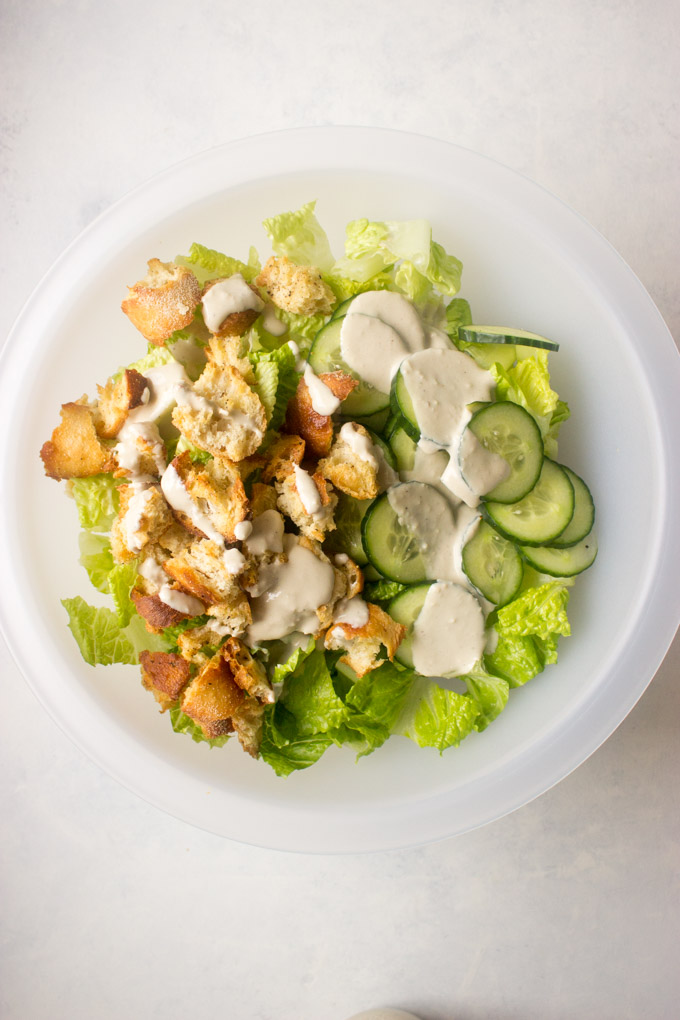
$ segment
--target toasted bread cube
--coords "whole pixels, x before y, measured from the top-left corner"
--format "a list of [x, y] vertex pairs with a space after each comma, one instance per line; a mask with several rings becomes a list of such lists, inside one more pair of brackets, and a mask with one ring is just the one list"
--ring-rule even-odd
[[140, 588], [134, 587], [131, 592], [131, 598], [140, 616], [144, 619], [146, 628], [150, 633], [159, 634], [167, 627], [172, 626], [185, 619], [189, 618], [189, 614], [178, 611], [161, 600], [157, 593], [145, 594]]
[[61, 406], [61, 422], [53, 431], [51, 439], [44, 443], [40, 452], [47, 476], [57, 480], [86, 477], [104, 472], [112, 471], [116, 466], [112, 451], [101, 443], [96, 431], [92, 409], [84, 402], [70, 402]]
[[[359, 500], [372, 499], [376, 497], [379, 490], [377, 460], [371, 461], [362, 458], [339, 433], [336, 437], [329, 455], [319, 462], [318, 468], [321, 474], [330, 481], [341, 491]], [[353, 430], [370, 442], [370, 434], [361, 424], [352, 423]]]
[[319, 495], [319, 508], [309, 513], [299, 491], [296, 473], [290, 474], [281, 482], [276, 482], [278, 497], [277, 504], [279, 509], [290, 518], [304, 536], [321, 542], [327, 533], [336, 527], [333, 514], [337, 501], [337, 495], [329, 489], [322, 475], [318, 471], [310, 476]]
[[[246, 283], [241, 274], [235, 274], [230, 278], [219, 278], [208, 281], [204, 286], [202, 295], [204, 318], [209, 327], [216, 336], [225, 338], [240, 337], [251, 327], [261, 313], [264, 307], [264, 303], [256, 288]], [[244, 292], [247, 299], [253, 306], [228, 314], [219, 321], [212, 321], [212, 310], [206, 306], [206, 296], [213, 288], [225, 284], [226, 280], [236, 281], [236, 287], [240, 290], [239, 299]], [[252, 291], [252, 298], [248, 298], [248, 291]]]
[[190, 497], [200, 508], [201, 512], [207, 516], [215, 530], [229, 542], [236, 542], [234, 530], [237, 524], [246, 519], [249, 511], [249, 504], [238, 467], [230, 461], [216, 458], [204, 464], [194, 463], [186, 450], [177, 457], [172, 462]]
[[406, 627], [395, 622], [390, 616], [377, 606], [371, 603], [367, 603], [369, 615], [368, 621], [364, 626], [357, 628], [345, 623], [334, 623], [326, 633], [325, 646], [329, 650], [344, 649], [345, 653], [340, 660], [347, 665], [360, 677], [382, 664], [386, 660], [380, 657], [381, 645], [386, 649], [389, 659], [393, 659], [394, 655], [406, 632]]
[[258, 396], [247, 383], [239, 371], [230, 365], [219, 365], [210, 360], [193, 388], [194, 392], [205, 401], [197, 406], [190, 404], [177, 405], [172, 412], [172, 422], [194, 445], [218, 457], [237, 462], [255, 453], [262, 441], [266, 427], [266, 412]]
[[277, 499], [276, 489], [272, 486], [257, 482], [252, 485], [250, 504], [252, 517], [254, 518], [271, 509], [276, 509]]
[[118, 466], [114, 473], [117, 478], [131, 478], [135, 476], [162, 476], [167, 464], [167, 451], [162, 439], [157, 425], [152, 422], [132, 423], [126, 427], [124, 441], [118, 443], [113, 452]]
[[245, 699], [244, 691], [235, 683], [228, 665], [219, 652], [209, 661], [191, 681], [180, 696], [180, 706], [183, 712], [200, 726], [206, 738], [212, 739], [234, 730], [230, 719]]
[[144, 488], [132, 484], [119, 487], [120, 502], [118, 514], [113, 523], [111, 531], [111, 547], [115, 559], [122, 562], [135, 558], [145, 547], [159, 538], [173, 522], [173, 515], [158, 485], [150, 485]]
[[[314, 410], [311, 396], [306, 380], [301, 377], [295, 394], [288, 404], [286, 416], [286, 428], [288, 432], [297, 434], [305, 440], [307, 454], [314, 457], [323, 457], [329, 454], [333, 438], [333, 425], [331, 416], [320, 414]], [[342, 372], [325, 373], [318, 377], [332, 392], [338, 399], [343, 400], [359, 383], [351, 376]]]
[[298, 435], [281, 435], [269, 448], [266, 453], [267, 460], [262, 472], [262, 481], [266, 483], [274, 479], [281, 481], [294, 472], [294, 465], [301, 466], [305, 451], [305, 441]]
[[233, 715], [231, 721], [242, 748], [253, 757], [258, 757], [262, 740], [263, 724], [265, 705], [251, 698], [246, 698]]
[[236, 683], [253, 698], [264, 703], [272, 703], [275, 699], [273, 690], [262, 664], [253, 658], [247, 646], [237, 638], [230, 637], [222, 647], [222, 653], [229, 666]]
[[99, 436], [103, 438], [114, 438], [122, 428], [128, 416], [130, 410], [142, 404], [143, 395], [148, 387], [148, 380], [135, 369], [125, 369], [118, 379], [110, 379], [104, 387], [97, 386], [99, 397], [94, 413], [95, 426]]
[[163, 712], [173, 705], [178, 699], [182, 690], [190, 678], [190, 664], [181, 656], [175, 653], [141, 651], [139, 656], [143, 686], [152, 693]]
[[180, 585], [181, 589], [199, 599], [209, 607], [207, 613], [213, 617], [224, 635], [240, 636], [251, 623], [250, 604], [235, 575], [228, 571], [224, 561], [224, 551], [211, 541], [204, 539], [192, 543], [165, 562], [164, 569]]
[[254, 282], [258, 285], [265, 288], [272, 301], [277, 307], [293, 313], [306, 315], [321, 314], [329, 314], [337, 301], [332, 290], [323, 280], [317, 267], [298, 266], [285, 256], [271, 256]]
[[174, 332], [187, 326], [191, 323], [201, 296], [201, 288], [196, 277], [188, 268], [171, 263], [164, 263], [155, 258], [148, 261], [148, 275], [129, 288], [127, 297], [122, 303], [121, 308], [133, 324], [150, 343], [161, 346]]

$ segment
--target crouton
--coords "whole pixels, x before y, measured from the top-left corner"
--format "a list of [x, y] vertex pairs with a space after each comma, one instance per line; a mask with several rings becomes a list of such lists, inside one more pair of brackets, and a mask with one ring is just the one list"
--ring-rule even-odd
[[336, 302], [332, 289], [323, 281], [318, 268], [306, 266], [298, 266], [285, 256], [271, 256], [254, 282], [259, 286], [265, 288], [272, 301], [277, 307], [293, 313], [307, 315], [330, 314]]
[[[374, 458], [370, 460], [360, 456], [344, 437], [341, 432], [336, 437], [329, 455], [320, 461], [318, 467], [319, 472], [341, 491], [359, 500], [372, 499], [376, 497], [379, 491], [378, 476], [378, 461]], [[362, 425], [351, 423], [352, 431], [370, 443], [370, 434]]]
[[[232, 543], [236, 541], [234, 530], [237, 524], [246, 519], [249, 511], [249, 505], [239, 471], [237, 466], [226, 460], [216, 458], [204, 464], [194, 463], [186, 450], [174, 459], [172, 463], [190, 497], [198, 506], [202, 514], [206, 515], [214, 529], [228, 541]], [[188, 529], [192, 530], [191, 522], [184, 519], [184, 514], [175, 513]]]
[[[322, 415], [314, 410], [308, 385], [305, 379], [301, 377], [295, 394], [288, 404], [285, 427], [288, 432], [297, 434], [305, 440], [307, 454], [317, 458], [325, 456], [330, 452], [333, 435], [333, 427], [330, 415]], [[344, 372], [322, 373], [319, 378], [339, 400], [343, 400], [358, 384], [357, 380]]]
[[172, 626], [189, 617], [190, 614], [181, 612], [162, 601], [157, 593], [151, 594], [144, 594], [142, 590], [136, 587], [131, 592], [130, 596], [140, 616], [144, 619], [146, 628], [150, 633], [159, 634], [167, 627]]
[[167, 452], [157, 425], [152, 422], [133, 422], [125, 425], [119, 436], [119, 441], [112, 451], [118, 465], [113, 474], [119, 478], [133, 478], [137, 476], [161, 476], [167, 465]]
[[263, 703], [271, 703], [275, 700], [274, 691], [268, 679], [264, 668], [258, 661], [254, 659], [246, 645], [236, 638], [230, 637], [222, 647], [222, 653], [229, 666], [235, 681], [247, 694]]
[[70, 402], [61, 406], [61, 422], [53, 431], [51, 439], [44, 443], [40, 452], [47, 476], [56, 480], [86, 477], [104, 472], [112, 471], [116, 465], [111, 449], [102, 444], [97, 434], [92, 410], [84, 400], [78, 402]]
[[171, 263], [164, 263], [155, 258], [148, 262], [149, 271], [146, 277], [129, 288], [127, 297], [122, 303], [121, 308], [133, 324], [150, 343], [161, 346], [174, 332], [187, 326], [191, 323], [201, 296], [201, 288], [195, 275], [187, 268]]
[[305, 451], [305, 441], [297, 435], [281, 435], [269, 448], [266, 454], [267, 460], [262, 472], [262, 481], [266, 483], [276, 479], [281, 482], [289, 475], [293, 473], [294, 465], [301, 465]]
[[239, 371], [229, 364], [221, 366], [210, 360], [192, 389], [201, 400], [178, 404], [172, 411], [172, 422], [188, 440], [201, 449], [209, 452], [215, 456], [238, 462], [254, 453], [262, 441], [266, 427], [266, 412], [258, 396], [249, 386]]
[[334, 555], [333, 560], [334, 567], [343, 575], [345, 584], [345, 591], [341, 597], [349, 599], [361, 593], [364, 587], [364, 576], [359, 566], [344, 553]]
[[366, 603], [369, 615], [367, 623], [360, 627], [353, 627], [347, 623], [334, 623], [326, 633], [325, 646], [329, 650], [344, 649], [345, 653], [340, 660], [351, 668], [360, 677], [382, 664], [386, 659], [380, 657], [381, 646], [385, 648], [389, 659], [393, 659], [394, 655], [406, 632], [406, 627], [395, 622], [390, 616], [377, 606], [371, 603]]
[[216, 653], [191, 681], [180, 696], [180, 707], [185, 714], [200, 726], [206, 738], [212, 739], [233, 731], [233, 726], [230, 720], [245, 698], [244, 692], [235, 682], [228, 665], [220, 653]]
[[276, 509], [277, 497], [276, 489], [273, 486], [264, 484], [259, 482], [255, 482], [252, 487], [250, 502], [251, 512], [253, 518], [257, 517], [268, 510]]
[[178, 699], [182, 690], [190, 678], [190, 666], [188, 662], [176, 653], [141, 651], [139, 657], [143, 686], [152, 693], [163, 712], [173, 705]]
[[188, 628], [180, 633], [177, 638], [177, 644], [180, 654], [186, 659], [191, 662], [203, 664], [208, 657], [201, 651], [206, 648], [219, 648], [223, 639], [210, 624], [204, 624], [199, 626]]
[[258, 757], [262, 740], [263, 724], [265, 705], [251, 698], [246, 698], [232, 716], [231, 721], [242, 749], [255, 758]]
[[254, 379], [251, 363], [247, 356], [248, 345], [245, 339], [235, 336], [225, 337], [212, 335], [206, 348], [207, 359], [221, 367], [228, 365], [238, 370], [243, 377], [250, 383]]
[[319, 471], [310, 476], [307, 472], [296, 466], [294, 472], [285, 477], [282, 482], [275, 482], [278, 495], [277, 506], [299, 528], [302, 535], [321, 542], [327, 533], [335, 529], [333, 514], [337, 501], [337, 495], [327, 485]]
[[122, 562], [135, 558], [148, 544], [153, 542], [163, 534], [173, 522], [172, 513], [158, 485], [141, 486], [132, 484], [119, 487], [120, 502], [118, 514], [113, 523], [111, 531], [111, 547], [115, 559]]
[[239, 636], [252, 621], [248, 600], [235, 575], [228, 570], [224, 560], [224, 550], [210, 540], [195, 541], [165, 562], [164, 569], [185, 591], [199, 599], [208, 606], [208, 613], [216, 618], [224, 633]]
[[[251, 327], [264, 308], [264, 303], [256, 288], [248, 284], [239, 272], [230, 277], [210, 280], [203, 286], [202, 300], [204, 321], [212, 333], [220, 337], [240, 337]], [[242, 306], [236, 311], [224, 313], [226, 309], [235, 305]]]
[[110, 379], [104, 387], [97, 386], [99, 398], [93, 413], [96, 431], [101, 438], [114, 438], [122, 428], [131, 409], [141, 405], [144, 393], [148, 387], [148, 380], [134, 369], [126, 369], [118, 379]]

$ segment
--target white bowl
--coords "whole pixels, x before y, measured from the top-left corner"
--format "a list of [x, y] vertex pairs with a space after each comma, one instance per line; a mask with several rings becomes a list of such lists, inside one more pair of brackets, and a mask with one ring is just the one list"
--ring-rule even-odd
[[[311, 852], [356, 852], [416, 845], [450, 836], [498, 818], [542, 793], [583, 761], [617, 726], [639, 698], [671, 642], [680, 613], [677, 447], [680, 436], [680, 361], [664, 323], [638, 280], [606, 241], [576, 214], [532, 182], [479, 155], [430, 139], [382, 130], [328, 127], [255, 137], [212, 150], [172, 168], [120, 201], [78, 237], [41, 282], [19, 318], [4, 351], [0, 384], [1, 489], [0, 522], [0, 610], [6, 639], [36, 696], [75, 742], [111, 775], [150, 802], [200, 827], [250, 844]], [[600, 552], [595, 566], [579, 579], [569, 605], [573, 636], [561, 642], [559, 663], [511, 695], [507, 709], [491, 728], [441, 755], [398, 737], [356, 765], [352, 753], [332, 748], [314, 768], [283, 780], [233, 745], [215, 751], [174, 734], [140, 684], [137, 667], [88, 667], [68, 631], [60, 599], [77, 593], [96, 601], [78, 559], [75, 505], [43, 473], [37, 451], [56, 425], [60, 403], [90, 392], [116, 368], [143, 354], [144, 345], [118, 309], [126, 286], [141, 276], [148, 257], [173, 258], [195, 240], [243, 258], [251, 244], [270, 252], [260, 220], [313, 199], [336, 253], [341, 253], [345, 222], [353, 218], [428, 218], [438, 239], [464, 262], [463, 290], [478, 320], [514, 324], [560, 340], [561, 352], [551, 358], [554, 386], [571, 405], [572, 419], [563, 427], [559, 456], [590, 481], [597, 505]]]

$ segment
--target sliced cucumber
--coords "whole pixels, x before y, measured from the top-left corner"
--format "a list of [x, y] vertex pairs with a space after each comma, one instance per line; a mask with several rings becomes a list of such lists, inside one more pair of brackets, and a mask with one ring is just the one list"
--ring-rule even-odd
[[[343, 318], [330, 320], [317, 334], [313, 342], [308, 359], [310, 366], [317, 375], [337, 371], [342, 371], [357, 377], [342, 359], [340, 337]], [[365, 417], [389, 407], [389, 395], [383, 394], [365, 382], [360, 381], [358, 387], [352, 391], [342, 403], [341, 408], [342, 415], [348, 417]]]
[[468, 343], [460, 340], [458, 344], [460, 349], [469, 354], [479, 366], [487, 370], [495, 363], [500, 364], [503, 369], [508, 369], [515, 363], [517, 350], [513, 344], [497, 343]]
[[513, 600], [521, 585], [523, 574], [523, 565], [521, 556], [515, 544], [502, 536], [487, 521], [481, 521], [473, 536], [464, 546], [462, 552], [462, 564], [466, 575], [475, 588], [489, 601], [498, 606], [502, 606]]
[[527, 331], [501, 326], [475, 325], [459, 326], [458, 337], [461, 341], [476, 343], [513, 344], [544, 349], [555, 352], [559, 350], [559, 344], [540, 335]]
[[565, 471], [553, 461], [544, 458], [540, 475], [536, 484], [524, 498], [512, 504], [486, 501], [486, 510], [493, 523], [504, 536], [525, 545], [550, 545], [565, 529], [574, 514], [574, 489]]
[[[479, 442], [490, 452], [500, 455], [510, 467], [510, 475], [485, 494], [485, 498], [502, 503], [513, 503], [523, 498], [537, 483], [541, 470], [544, 454], [542, 437], [535, 419], [521, 406], [509, 401], [485, 404], [474, 413], [467, 426]], [[459, 455], [460, 472], [466, 480], [466, 467], [464, 459]], [[465, 450], [465, 444], [461, 440], [460, 450]]]
[[389, 602], [387, 612], [394, 620], [407, 628], [405, 636], [398, 648], [394, 658], [403, 665], [413, 669], [412, 641], [413, 637], [413, 626], [423, 607], [431, 583], [424, 583], [409, 588], [402, 592]]
[[362, 521], [361, 530], [364, 552], [369, 562], [385, 577], [406, 584], [411, 584], [427, 580], [427, 569], [420, 543], [415, 535], [400, 521], [388, 498], [388, 493], [384, 493], [376, 499], [368, 509]]
[[390, 403], [393, 414], [399, 418], [402, 427], [416, 443], [420, 437], [420, 431], [414, 410], [412, 401], [404, 380], [401, 369], [399, 369], [393, 379], [390, 396]]
[[575, 500], [574, 513], [570, 522], [567, 527], [553, 543], [559, 549], [578, 544], [591, 532], [595, 517], [595, 508], [591, 493], [583, 480], [565, 465], [561, 465], [566, 473], [574, 489]]
[[336, 528], [329, 533], [325, 546], [327, 551], [333, 553], [345, 553], [358, 564], [362, 566], [368, 562], [363, 546], [361, 535], [361, 527], [363, 518], [372, 500], [358, 500], [339, 491], [335, 517]]
[[344, 414], [339, 415], [344, 420], [351, 420], [363, 425], [371, 431], [377, 434], [384, 434], [387, 423], [390, 416], [390, 412], [389, 407], [370, 415], [364, 416], [355, 415], [351, 418], [347, 418]]
[[379, 447], [389, 467], [393, 470], [398, 470], [395, 454], [386, 441], [371, 429], [367, 427], [372, 442], [375, 446]]
[[543, 573], [558, 577], [568, 577], [575, 576], [591, 566], [597, 556], [597, 541], [593, 535], [589, 535], [577, 543], [566, 548], [542, 546], [540, 547], [522, 546], [521, 551], [527, 562], [537, 570]]
[[396, 462], [396, 469], [400, 472], [412, 471], [414, 467], [417, 444], [398, 422], [396, 427], [392, 430], [388, 440]]
[[344, 317], [346, 314], [350, 305], [354, 299], [354, 295], [340, 303], [334, 311], [331, 317], [331, 321]]

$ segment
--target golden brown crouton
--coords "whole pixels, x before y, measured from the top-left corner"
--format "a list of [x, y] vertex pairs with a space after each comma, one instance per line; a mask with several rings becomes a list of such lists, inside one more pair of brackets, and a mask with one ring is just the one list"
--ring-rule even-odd
[[156, 424], [152, 422], [140, 422], [127, 425], [124, 430], [124, 441], [119, 442], [112, 450], [118, 466], [113, 474], [118, 478], [131, 478], [135, 476], [161, 476], [167, 465], [167, 452]]
[[145, 391], [148, 387], [148, 382], [146, 378], [134, 369], [125, 369], [121, 376], [116, 380], [111, 378], [104, 387], [97, 386], [99, 397], [98, 403], [93, 412], [96, 430], [99, 436], [103, 438], [114, 438], [122, 428], [131, 409], [140, 405]]
[[[318, 463], [319, 472], [341, 491], [359, 500], [372, 499], [379, 493], [377, 460], [372, 462], [359, 456], [339, 433], [336, 437], [329, 455]], [[353, 430], [370, 442], [370, 435], [362, 425], [352, 422]]]
[[239, 371], [230, 365], [219, 365], [210, 360], [192, 389], [200, 400], [179, 404], [172, 411], [172, 422], [188, 440], [201, 449], [209, 452], [215, 456], [238, 462], [254, 453], [262, 441], [266, 427], [266, 412], [258, 396], [249, 386]]
[[183, 688], [190, 678], [190, 664], [179, 655], [174, 653], [142, 651], [139, 657], [141, 668], [143, 686], [152, 693], [161, 707], [161, 712], [166, 710], [177, 701]]
[[61, 422], [55, 429], [50, 440], [44, 443], [40, 452], [47, 476], [57, 480], [86, 477], [104, 472], [112, 471], [115, 467], [115, 461], [111, 450], [101, 443], [96, 431], [92, 410], [85, 402], [71, 402], [61, 406]]
[[164, 569], [185, 591], [199, 599], [208, 606], [208, 613], [216, 618], [223, 633], [238, 636], [243, 633], [251, 621], [250, 604], [235, 575], [229, 572], [224, 562], [224, 550], [211, 540], [195, 541], [165, 562]]
[[142, 592], [140, 588], [134, 587], [131, 592], [131, 598], [140, 616], [144, 619], [147, 630], [151, 633], [157, 634], [162, 632], [164, 628], [171, 626], [189, 617], [189, 614], [178, 611], [162, 601], [157, 593], [149, 595]]
[[257, 482], [252, 487], [250, 503], [252, 517], [254, 518], [271, 509], [276, 509], [277, 499], [277, 493], [273, 486]]
[[[254, 296], [253, 301], [254, 307], [230, 313], [219, 323], [215, 323], [212, 331], [216, 336], [225, 338], [242, 336], [253, 324], [261, 313], [264, 304], [256, 288], [247, 284], [238, 273], [238, 278], [242, 281], [241, 285], [247, 286]], [[216, 285], [224, 283], [225, 277], [208, 281], [203, 287], [202, 298]], [[208, 317], [204, 314], [207, 322]]]
[[161, 346], [174, 332], [187, 326], [192, 322], [195, 310], [200, 301], [201, 289], [196, 276], [187, 268], [171, 263], [164, 263], [157, 259], [151, 259], [148, 263], [149, 272], [146, 277], [129, 288], [127, 297], [122, 303], [121, 308], [133, 324], [150, 343]]
[[[302, 535], [321, 542], [327, 533], [335, 529], [333, 512], [337, 502], [337, 495], [329, 489], [323, 476], [318, 472], [310, 476], [298, 468], [296, 472], [287, 475], [282, 482], [275, 482], [278, 495], [277, 506], [299, 528]], [[305, 475], [310, 478], [318, 495], [318, 500], [314, 499], [314, 505], [306, 505], [298, 486]]]
[[266, 453], [267, 461], [262, 471], [262, 479], [265, 483], [275, 479], [281, 481], [294, 472], [294, 465], [300, 465], [305, 454], [305, 441], [297, 435], [281, 435], [269, 448]]
[[200, 726], [206, 738], [212, 739], [234, 730], [230, 720], [245, 698], [243, 690], [235, 683], [228, 665], [220, 653], [217, 653], [190, 682], [180, 697], [180, 706], [183, 712]]
[[[193, 462], [189, 453], [185, 451], [174, 459], [172, 463], [190, 497], [211, 522], [212, 527], [228, 541], [232, 543], [236, 541], [234, 530], [237, 524], [246, 519], [249, 511], [249, 505], [238, 467], [230, 461], [216, 458], [203, 464]], [[175, 510], [176, 515], [188, 530], [193, 530], [191, 522], [186, 520], [184, 515]]]
[[246, 698], [233, 715], [231, 721], [242, 748], [253, 757], [258, 757], [262, 739], [263, 723], [265, 705], [251, 698]]
[[172, 513], [158, 485], [143, 487], [135, 485], [126, 485], [119, 488], [120, 501], [118, 514], [113, 523], [111, 531], [111, 547], [115, 559], [124, 562], [134, 558], [150, 543], [159, 538], [173, 522]]
[[[305, 441], [307, 454], [317, 458], [325, 456], [330, 452], [333, 436], [332, 420], [330, 416], [317, 413], [313, 408], [311, 395], [305, 378], [300, 378], [295, 396], [289, 401], [286, 417], [286, 431], [300, 435]], [[318, 377], [338, 399], [343, 400], [359, 383], [351, 376], [342, 372], [323, 373]]]
[[238, 370], [250, 385], [254, 379], [251, 363], [247, 356], [248, 342], [240, 337], [233, 336], [229, 337], [211, 336], [206, 351], [208, 360], [221, 367], [228, 365]]
[[264, 703], [270, 703], [275, 700], [273, 689], [268, 679], [264, 668], [258, 661], [254, 659], [246, 645], [237, 638], [230, 637], [222, 647], [222, 653], [229, 666], [236, 683], [252, 697]]
[[202, 664], [206, 661], [206, 657], [201, 650], [207, 647], [219, 647], [223, 639], [208, 623], [200, 626], [188, 628], [180, 633], [177, 638], [177, 644], [181, 655], [189, 661]]
[[327, 632], [324, 645], [328, 649], [345, 649], [345, 653], [340, 660], [347, 665], [360, 677], [382, 664], [386, 660], [379, 656], [383, 645], [391, 661], [406, 632], [406, 627], [395, 622], [390, 616], [377, 606], [371, 603], [366, 603], [369, 615], [368, 623], [361, 627], [353, 627], [346, 623], [334, 623]]
[[298, 266], [285, 256], [271, 256], [254, 282], [258, 285], [265, 288], [273, 303], [278, 307], [293, 313], [309, 315], [330, 313], [335, 303], [335, 297], [330, 287], [324, 282], [318, 269], [307, 266]]

